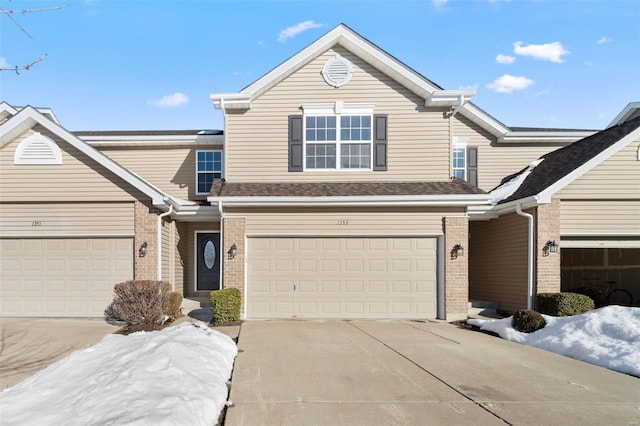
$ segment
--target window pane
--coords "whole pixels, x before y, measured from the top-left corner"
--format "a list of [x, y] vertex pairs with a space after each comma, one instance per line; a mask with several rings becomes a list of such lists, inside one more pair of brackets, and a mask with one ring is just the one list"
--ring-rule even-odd
[[335, 168], [335, 144], [308, 144], [306, 147], [306, 167], [309, 169], [316, 169]]
[[341, 131], [341, 140], [345, 141], [349, 141], [350, 139], [350, 132], [348, 128], [344, 128], [344, 126]]
[[370, 168], [370, 144], [343, 144], [341, 148], [341, 167], [346, 168]]
[[360, 127], [361, 117], [359, 116], [352, 116], [351, 119], [351, 127]]
[[362, 140], [371, 140], [371, 130], [369, 129], [364, 128], [362, 131]]
[[327, 140], [331, 141], [335, 141], [336, 139], [336, 132], [335, 128], [331, 129], [328, 129], [327, 132]]
[[350, 123], [349, 116], [341, 116], [341, 127], [344, 128], [350, 127]]
[[362, 116], [362, 127], [365, 128], [370, 128], [371, 126], [371, 116]]
[[307, 116], [306, 119], [306, 127], [309, 128], [315, 128], [315, 117], [313, 116]]
[[327, 118], [327, 127], [335, 129], [336, 127], [336, 117], [334, 116], [330, 116], [328, 117]]
[[351, 136], [350, 140], [356, 140], [354, 141], [361, 140], [360, 135], [360, 130], [358, 129], [352, 129], [351, 132]]
[[306, 133], [306, 140], [309, 141], [315, 141], [315, 134], [314, 130], [307, 128]]

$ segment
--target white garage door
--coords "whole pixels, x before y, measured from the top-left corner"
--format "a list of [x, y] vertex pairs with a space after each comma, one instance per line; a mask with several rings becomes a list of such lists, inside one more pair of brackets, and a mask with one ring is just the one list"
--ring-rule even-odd
[[0, 299], [0, 316], [64, 317], [103, 317], [104, 310], [113, 299], [113, 285], [133, 278], [133, 240], [129, 238], [97, 238], [93, 239], [77, 238], [70, 239], [57, 238], [53, 239], [0, 239], [1, 276]]
[[247, 318], [366, 318], [423, 319], [436, 317], [436, 238], [248, 238]]

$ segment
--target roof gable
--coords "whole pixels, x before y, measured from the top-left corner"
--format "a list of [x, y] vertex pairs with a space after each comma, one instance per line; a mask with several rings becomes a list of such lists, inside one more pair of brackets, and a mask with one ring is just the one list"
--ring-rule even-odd
[[508, 197], [500, 201], [500, 205], [534, 196], [541, 202], [548, 202], [553, 195], [601, 163], [615, 153], [640, 137], [640, 116], [619, 125], [614, 126], [578, 141], [570, 145], [549, 153], [541, 157], [541, 162], [534, 169], [525, 168], [520, 172], [505, 178], [498, 187], [491, 192], [497, 191], [502, 187], [525, 172], [530, 172], [517, 189]]
[[295, 72], [328, 50], [338, 45], [346, 49], [424, 99], [426, 104], [437, 106], [443, 106], [442, 102], [446, 102], [448, 106], [454, 106], [463, 114], [496, 136], [507, 133], [509, 129], [497, 120], [468, 101], [475, 92], [461, 91], [447, 91], [355, 32], [344, 24], [340, 24], [320, 38], [237, 93], [210, 95], [216, 108], [227, 108], [232, 106], [248, 109], [252, 100], [258, 97]]
[[151, 198], [155, 206], [166, 207], [165, 200], [168, 196], [140, 177], [119, 165], [109, 158], [46, 117], [33, 107], [27, 106], [18, 112], [0, 126], [0, 148], [4, 147], [21, 134], [37, 125], [41, 126], [109, 170], [129, 184]]

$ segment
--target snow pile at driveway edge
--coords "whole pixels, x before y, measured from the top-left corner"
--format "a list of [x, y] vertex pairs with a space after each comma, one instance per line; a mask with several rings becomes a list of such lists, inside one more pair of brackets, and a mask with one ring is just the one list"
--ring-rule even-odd
[[531, 334], [519, 332], [512, 327], [512, 317], [496, 320], [469, 319], [467, 323], [498, 334], [502, 338], [549, 351], [617, 371], [640, 377], [640, 308], [608, 306], [579, 315], [568, 317], [556, 317], [543, 315], [547, 326]]
[[203, 322], [180, 324], [160, 331], [135, 333], [127, 336], [108, 334], [97, 344], [87, 349], [77, 351], [26, 380], [0, 393], [2, 426], [31, 424], [48, 425], [72, 424], [83, 425], [125, 424], [130, 425], [214, 425], [226, 402], [228, 393], [227, 382], [230, 378], [237, 347], [231, 338], [207, 327]]

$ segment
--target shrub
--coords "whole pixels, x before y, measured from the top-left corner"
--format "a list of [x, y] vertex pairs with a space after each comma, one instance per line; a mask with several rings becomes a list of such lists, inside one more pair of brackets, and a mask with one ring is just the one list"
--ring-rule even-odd
[[233, 288], [229, 288], [225, 289], [212, 291], [210, 295], [211, 306], [213, 313], [213, 318], [212, 322], [216, 324], [223, 324], [231, 322], [238, 321], [240, 317], [241, 297], [241, 293], [239, 289]]
[[181, 310], [181, 306], [183, 298], [179, 292], [173, 292], [169, 293], [169, 299], [168, 308], [166, 313], [171, 319], [175, 319], [183, 316]]
[[171, 290], [171, 285], [167, 282], [147, 280], [133, 280], [119, 283], [114, 286], [114, 299], [111, 306], [111, 310], [114, 316], [130, 325], [145, 324], [151, 324], [161, 322], [166, 314], [169, 304], [169, 294]]
[[554, 316], [571, 316], [584, 313], [594, 309], [594, 301], [586, 295], [566, 292], [558, 293], [541, 293], [536, 296], [536, 310], [541, 313]]
[[512, 324], [514, 328], [518, 331], [526, 333], [534, 332], [545, 327], [546, 323], [544, 319], [541, 314], [535, 311], [531, 310], [518, 310], [513, 316], [512, 320]]

